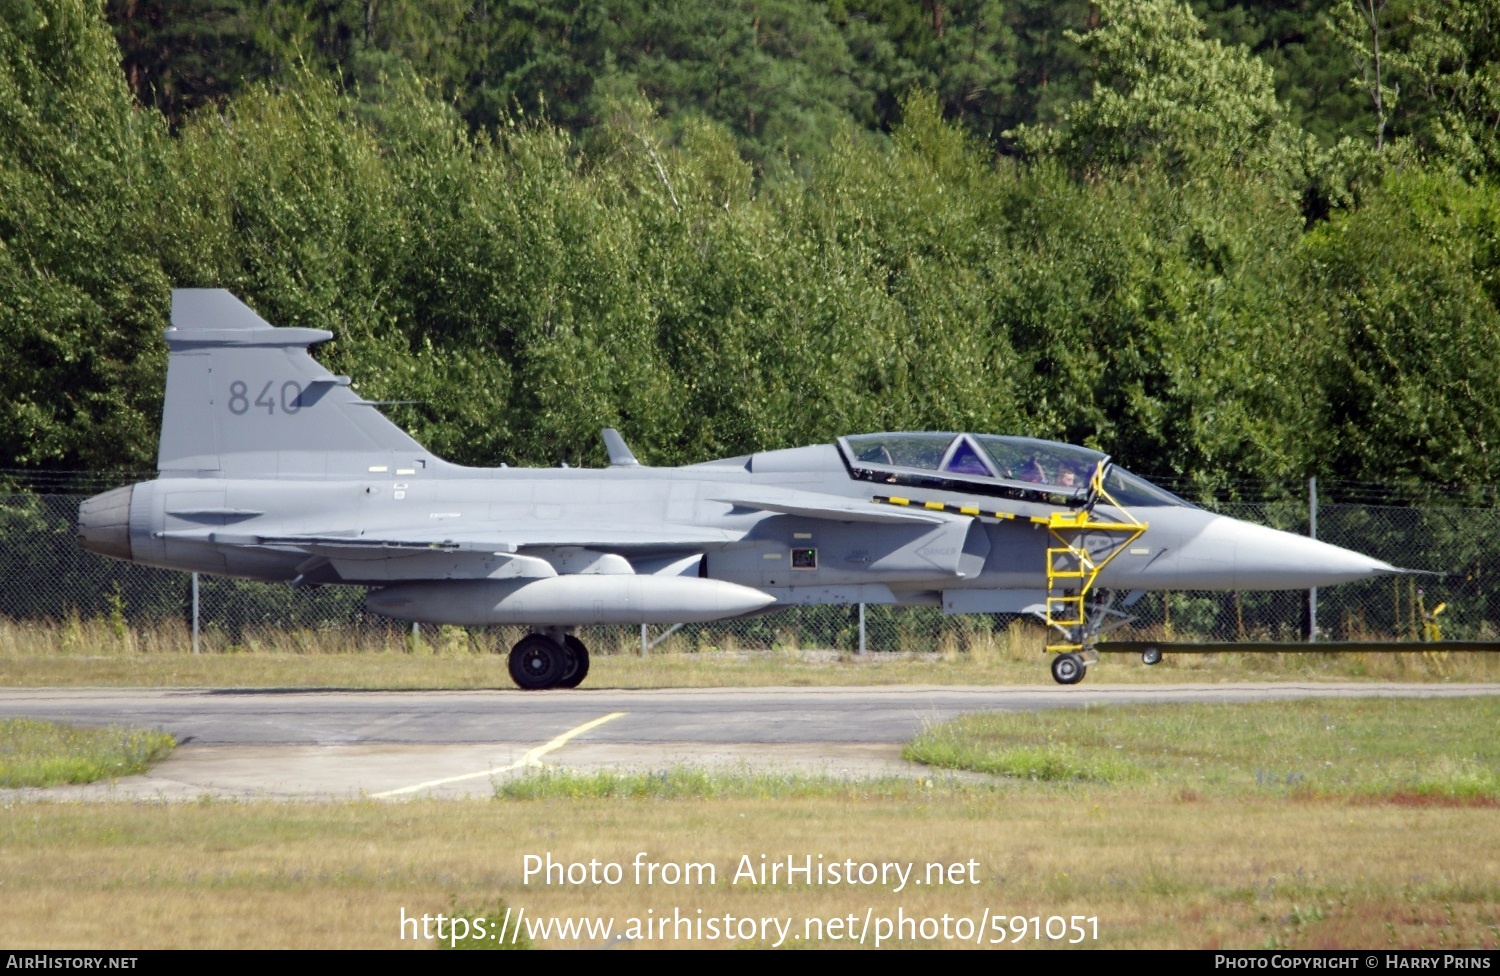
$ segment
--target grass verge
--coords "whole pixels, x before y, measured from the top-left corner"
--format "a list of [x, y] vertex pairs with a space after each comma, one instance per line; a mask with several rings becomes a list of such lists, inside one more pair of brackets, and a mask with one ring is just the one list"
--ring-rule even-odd
[[[504, 800], [574, 799], [760, 799], [859, 798], [916, 799], [933, 795], [935, 781], [892, 776], [853, 779], [814, 774], [708, 770], [689, 767], [672, 767], [664, 770], [643, 772], [579, 771], [553, 769], [500, 782], [496, 787], [496, 798]], [[948, 794], [963, 793], [975, 787], [952, 781], [951, 777], [940, 786]]]
[[174, 737], [163, 731], [125, 728], [87, 729], [58, 723], [21, 718], [0, 721], [0, 788], [35, 787], [87, 783], [141, 773], [171, 753], [175, 745]]
[[967, 770], [1029, 780], [1094, 782], [1104, 784], [1141, 783], [1172, 790], [1228, 796], [1283, 793], [1377, 797], [1421, 797], [1500, 804], [1500, 698], [1478, 697], [1440, 700], [1335, 699], [1219, 705], [1113, 705], [1031, 713], [990, 713], [970, 715], [926, 729], [904, 749], [905, 758], [946, 769]]

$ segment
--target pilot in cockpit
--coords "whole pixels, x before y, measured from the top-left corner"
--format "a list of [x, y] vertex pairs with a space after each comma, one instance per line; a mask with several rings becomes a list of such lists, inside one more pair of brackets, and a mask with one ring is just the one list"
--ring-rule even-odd
[[[886, 465], [894, 465], [894, 460], [889, 450], [884, 446], [878, 446], [863, 452], [858, 456], [860, 460]], [[894, 473], [886, 473], [875, 479], [889, 483], [896, 483], [898, 476]]]
[[1048, 479], [1045, 470], [1034, 455], [1021, 467], [1017, 475], [1018, 480], [1033, 483], [1047, 483]]

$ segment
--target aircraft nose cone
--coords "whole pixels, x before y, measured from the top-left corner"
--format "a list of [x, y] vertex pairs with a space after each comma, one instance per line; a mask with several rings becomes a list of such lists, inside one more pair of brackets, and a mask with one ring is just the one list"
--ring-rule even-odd
[[1301, 589], [1355, 581], [1400, 571], [1388, 563], [1307, 537], [1221, 516], [1189, 541], [1182, 552], [1184, 563], [1220, 567], [1233, 566], [1232, 587], [1238, 589]]

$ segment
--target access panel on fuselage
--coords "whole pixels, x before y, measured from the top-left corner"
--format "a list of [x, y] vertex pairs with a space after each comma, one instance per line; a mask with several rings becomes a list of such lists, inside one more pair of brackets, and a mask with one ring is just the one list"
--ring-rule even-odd
[[988, 539], [982, 528], [976, 531], [972, 520], [958, 519], [930, 524], [879, 525], [868, 523], [845, 523], [791, 516], [774, 516], [761, 520], [743, 542], [707, 554], [707, 576], [754, 586], [787, 587], [930, 581], [937, 583], [959, 578], [961, 573], [977, 574], [988, 552]]

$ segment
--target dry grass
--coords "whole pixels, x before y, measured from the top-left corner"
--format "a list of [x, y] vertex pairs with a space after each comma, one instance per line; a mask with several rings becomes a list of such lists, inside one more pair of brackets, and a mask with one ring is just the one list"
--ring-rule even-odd
[[[521, 631], [471, 632], [455, 627], [427, 628], [417, 643], [402, 629], [377, 630], [362, 636], [352, 629], [247, 631], [236, 644], [212, 629], [203, 638], [204, 653], [192, 655], [189, 632], [179, 621], [137, 629], [109, 619], [22, 623], [0, 618], [0, 686], [314, 687], [412, 689], [511, 687], [503, 656], [492, 649], [509, 647]], [[786, 646], [778, 650], [695, 649], [674, 635], [644, 658], [631, 640], [610, 648], [584, 632], [594, 651], [589, 688], [619, 688], [935, 684], [1050, 685], [1039, 629], [1022, 625], [997, 633], [977, 632], [922, 652], [857, 654]], [[1122, 684], [1302, 680], [1500, 681], [1500, 654], [1414, 652], [1397, 654], [1232, 654], [1170, 656], [1155, 668], [1145, 668], [1131, 655], [1110, 656], [1089, 672], [1088, 682]]]
[[[1500, 810], [1482, 808], [1307, 800], [1285, 795], [1217, 800], [1134, 791], [1026, 787], [983, 792], [933, 792], [906, 798], [843, 796], [778, 800], [589, 799], [325, 805], [10, 805], [0, 809], [0, 876], [7, 908], [0, 916], [0, 943], [41, 947], [398, 947], [425, 944], [399, 938], [398, 918], [503, 902], [532, 916], [589, 914], [618, 919], [663, 914], [806, 917], [880, 915], [1095, 915], [1103, 947], [1497, 947]], [[978, 885], [870, 888], [728, 883], [740, 855], [865, 861], [978, 862]], [[717, 883], [700, 886], [585, 885], [522, 884], [522, 856], [549, 854], [560, 861], [631, 863], [642, 850], [654, 861], [714, 863]], [[538, 939], [543, 947], [589, 944], [587, 939]], [[669, 940], [643, 940], [639, 945], [688, 945]], [[957, 945], [939, 937], [922, 944]]]

